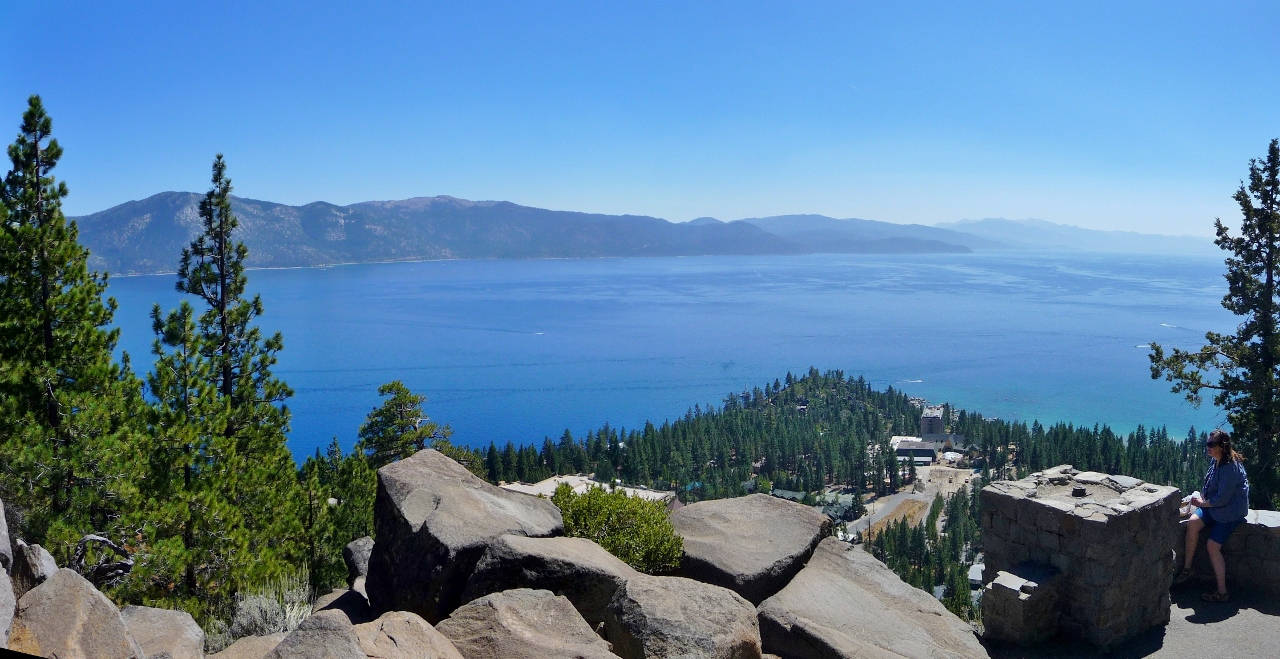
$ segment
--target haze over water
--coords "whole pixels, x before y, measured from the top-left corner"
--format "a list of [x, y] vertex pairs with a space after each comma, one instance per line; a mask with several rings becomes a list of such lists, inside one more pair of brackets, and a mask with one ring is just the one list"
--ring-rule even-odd
[[[629, 428], [682, 415], [696, 404], [719, 404], [726, 395], [815, 367], [864, 375], [878, 388], [890, 385], [917, 396], [1008, 419], [1105, 423], [1126, 432], [1140, 424], [1166, 424], [1175, 436], [1225, 423], [1221, 412], [1208, 403], [1197, 411], [1149, 376], [1146, 342], [1189, 348], [1200, 346], [1205, 330], [1229, 331], [1238, 321], [1218, 304], [1225, 288], [1221, 258], [1125, 254], [989, 252], [953, 255], [834, 255], [507, 261], [446, 261], [250, 271], [250, 290], [263, 296], [263, 330], [283, 332], [286, 344], [275, 372], [293, 387], [291, 449], [301, 459], [337, 436], [347, 451], [365, 414], [378, 403], [377, 385], [396, 378], [429, 397], [426, 410], [433, 419], [453, 426], [455, 443], [532, 442], [570, 430], [577, 436], [604, 423]], [[108, 292], [118, 298], [122, 345], [140, 372], [151, 367], [150, 305], [177, 306], [173, 275], [113, 278]]]

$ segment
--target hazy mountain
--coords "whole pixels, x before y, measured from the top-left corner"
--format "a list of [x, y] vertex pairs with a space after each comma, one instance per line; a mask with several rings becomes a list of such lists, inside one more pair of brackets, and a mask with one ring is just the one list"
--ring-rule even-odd
[[[678, 224], [643, 216], [614, 216], [538, 209], [505, 202], [475, 202], [445, 196], [339, 206], [323, 202], [294, 206], [234, 197], [233, 207], [242, 224], [238, 235], [250, 248], [249, 264], [258, 267], [290, 267], [359, 262], [463, 258], [557, 258], [731, 254], [796, 254], [812, 250], [750, 225], [717, 223], [702, 225]], [[181, 251], [199, 231], [198, 204], [201, 194], [169, 191], [77, 219], [83, 243], [92, 251], [92, 266], [119, 274], [175, 271]]]
[[[681, 224], [646, 216], [592, 214], [539, 209], [506, 202], [472, 201], [443, 196], [340, 206], [323, 202], [294, 206], [233, 197], [233, 207], [240, 220], [239, 236], [250, 248], [249, 265], [257, 267], [294, 267], [346, 263], [461, 258], [563, 258], [641, 256], [791, 254], [822, 252], [879, 253], [919, 253], [969, 251], [969, 245], [991, 243], [984, 239], [938, 228], [807, 216], [728, 222], [705, 218]], [[77, 219], [83, 243], [92, 251], [91, 266], [117, 274], [174, 272], [182, 250], [199, 231], [198, 204], [202, 194], [168, 191]], [[796, 237], [783, 236], [760, 226], [773, 223]], [[838, 235], [820, 235], [834, 221]]]
[[967, 252], [976, 249], [995, 249], [1005, 247], [1002, 243], [972, 234], [918, 224], [902, 224], [860, 219], [839, 219], [818, 215], [784, 215], [740, 220], [816, 250], [842, 252], [863, 252], [868, 245], [874, 243], [897, 246], [891, 252]]
[[1209, 238], [1193, 236], [1178, 236], [1147, 234], [1124, 231], [1106, 231], [1094, 230], [1033, 219], [1011, 220], [1000, 218], [987, 218], [982, 220], [966, 220], [950, 223], [939, 223], [937, 227], [958, 231], [1005, 243], [1016, 248], [1063, 249], [1098, 251], [1189, 253], [1216, 253], [1218, 249]]

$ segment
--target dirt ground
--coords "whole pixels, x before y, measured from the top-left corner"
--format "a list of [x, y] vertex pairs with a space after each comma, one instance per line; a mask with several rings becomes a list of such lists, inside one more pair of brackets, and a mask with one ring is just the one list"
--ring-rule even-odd
[[919, 474], [920, 479], [925, 481], [931, 492], [941, 492], [944, 497], [948, 497], [969, 482], [973, 475], [972, 471], [965, 469], [959, 469], [942, 466], [932, 466], [920, 469]]
[[930, 503], [915, 499], [908, 499], [903, 501], [888, 515], [874, 524], [871, 529], [871, 534], [876, 535], [882, 532], [889, 524], [894, 523], [899, 519], [906, 517], [911, 525], [917, 525], [927, 517]]

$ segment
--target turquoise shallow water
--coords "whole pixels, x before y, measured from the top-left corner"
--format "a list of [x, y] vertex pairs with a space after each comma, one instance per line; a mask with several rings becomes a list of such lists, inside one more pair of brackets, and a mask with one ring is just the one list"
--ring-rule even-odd
[[[1206, 330], [1229, 331], [1237, 321], [1217, 303], [1225, 290], [1220, 259], [1145, 255], [1019, 252], [951, 255], [834, 255], [513, 261], [447, 261], [250, 272], [250, 288], [265, 299], [264, 329], [282, 331], [286, 342], [277, 371], [295, 390], [290, 447], [301, 457], [337, 438], [348, 448], [364, 415], [377, 403], [376, 386], [396, 378], [428, 396], [427, 413], [455, 429], [455, 441], [473, 444], [534, 441], [609, 424], [628, 427], [679, 416], [695, 404], [718, 404], [726, 394], [809, 368], [838, 368], [922, 397], [1012, 419], [1106, 423], [1126, 431], [1139, 424], [1167, 424], [1174, 434], [1221, 424], [1223, 415], [1210, 405], [1196, 411], [1149, 376], [1144, 344], [1153, 340], [1184, 347], [1198, 346]], [[150, 367], [150, 305], [176, 306], [173, 276], [113, 278], [109, 292], [120, 302], [121, 344], [140, 369]]]

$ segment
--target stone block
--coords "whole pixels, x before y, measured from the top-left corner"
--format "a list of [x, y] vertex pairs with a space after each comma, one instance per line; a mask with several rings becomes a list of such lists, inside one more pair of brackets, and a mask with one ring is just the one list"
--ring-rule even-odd
[[1057, 570], [1032, 564], [1021, 564], [1011, 572], [1000, 571], [994, 580], [984, 587], [982, 602], [985, 637], [1023, 645], [1033, 645], [1058, 634], [1062, 597], [1062, 576]]

